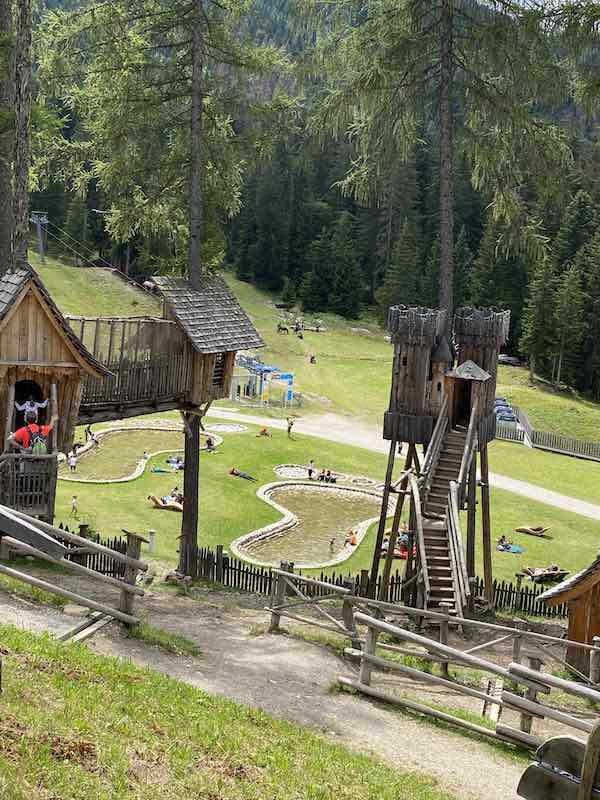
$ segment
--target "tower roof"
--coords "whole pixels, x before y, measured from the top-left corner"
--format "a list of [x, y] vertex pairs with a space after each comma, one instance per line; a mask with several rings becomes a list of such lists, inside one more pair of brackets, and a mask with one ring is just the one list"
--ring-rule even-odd
[[438, 363], [453, 364], [453, 359], [452, 354], [446, 337], [442, 336], [431, 356], [431, 363]]

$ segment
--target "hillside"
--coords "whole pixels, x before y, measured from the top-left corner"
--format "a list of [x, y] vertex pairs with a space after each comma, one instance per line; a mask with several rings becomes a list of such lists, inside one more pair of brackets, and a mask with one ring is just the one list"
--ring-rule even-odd
[[111, 271], [101, 268], [84, 268], [68, 266], [53, 258], [46, 258], [45, 264], [41, 264], [38, 257], [30, 253], [31, 264], [38, 272], [49, 291], [63, 313], [74, 315], [105, 316], [116, 316], [161, 315], [160, 303], [153, 297], [140, 289], [136, 289]]

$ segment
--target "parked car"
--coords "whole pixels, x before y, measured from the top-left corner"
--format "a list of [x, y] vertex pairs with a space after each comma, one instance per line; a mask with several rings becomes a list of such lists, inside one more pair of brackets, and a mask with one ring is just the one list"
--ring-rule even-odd
[[502, 422], [513, 423], [517, 424], [517, 420], [516, 417], [512, 414], [499, 414], [501, 415], [497, 415], [497, 420]]
[[522, 362], [520, 358], [512, 356], [505, 354], [500, 354], [498, 357], [498, 363], [504, 365], [517, 366], [521, 366], [523, 362]]

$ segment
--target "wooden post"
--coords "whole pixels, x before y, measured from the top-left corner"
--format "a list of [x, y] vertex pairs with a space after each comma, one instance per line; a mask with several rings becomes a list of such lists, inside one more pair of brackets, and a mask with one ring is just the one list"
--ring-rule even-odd
[[[531, 733], [533, 719], [532, 715], [525, 712], [521, 712], [520, 717], [520, 730], [526, 733]], [[542, 660], [536, 656], [528, 656], [529, 668], [533, 670], [540, 671], [543, 664]], [[535, 702], [537, 697], [537, 690], [532, 688], [528, 688], [525, 695], [525, 698], [530, 701]]]
[[52, 432], [52, 445], [51, 452], [57, 452], [59, 443], [59, 429], [58, 406], [58, 395], [56, 382], [51, 382], [50, 399], [50, 415], [51, 419], [54, 419], [54, 426]]
[[380, 564], [380, 556], [386, 525], [391, 483], [392, 482], [396, 451], [398, 443], [396, 439], [393, 439], [390, 444], [382, 502], [381, 510], [371, 568], [369, 589], [368, 596], [375, 599], [377, 582]]
[[[140, 560], [142, 542], [148, 542], [145, 538], [138, 534], [127, 531], [127, 548], [126, 555], [131, 558], [136, 560]], [[119, 610], [127, 614], [132, 615], [134, 606], [135, 596], [133, 593], [121, 590]], [[138, 569], [128, 564], [125, 569], [123, 580], [130, 585], [135, 585]]]
[[[439, 603], [440, 612], [446, 615], [445, 619], [440, 620], [439, 629], [439, 640], [441, 644], [448, 645], [449, 625], [449, 617], [452, 604], [446, 601], [443, 601]], [[441, 662], [441, 668], [442, 674], [447, 677], [449, 674], [449, 666], [448, 662]]]
[[[363, 652], [367, 655], [375, 655], [376, 651], [378, 636], [378, 631], [368, 626], [367, 631], [365, 644]], [[371, 685], [372, 664], [363, 658], [361, 664], [359, 678], [360, 683], [367, 685]]]
[[[522, 637], [520, 633], [518, 633], [513, 637], [513, 642], [512, 661], [515, 663], [521, 663], [521, 657]], [[525, 626], [522, 622], [517, 622], [516, 626], [516, 630], [519, 631]]]
[[354, 619], [354, 602], [353, 598], [355, 593], [355, 581], [350, 577], [343, 579], [343, 587], [349, 590], [351, 594], [344, 596], [342, 608], [342, 617], [345, 626], [350, 635], [351, 644], [354, 649], [361, 649], [361, 643], [357, 631]]
[[9, 437], [12, 432], [12, 424], [15, 407], [15, 384], [13, 380], [8, 386], [7, 397], [6, 415], [5, 438], [4, 448], [6, 452], [9, 448]]
[[589, 675], [591, 683], [595, 685], [600, 684], [600, 637], [594, 635], [593, 640], [594, 649], [590, 653], [590, 664]]
[[[272, 607], [278, 607], [282, 605], [286, 595], [286, 585], [282, 575], [276, 574], [273, 584], [271, 602]], [[275, 633], [279, 632], [281, 615], [275, 611], [272, 610], [269, 631], [271, 633]], [[285, 571], [287, 571], [288, 564], [284, 560], [280, 564], [280, 568]]]
[[217, 583], [223, 583], [223, 544], [216, 545], [216, 568], [215, 579]]
[[365, 598], [368, 594], [369, 582], [369, 571], [366, 569], [362, 569], [360, 573], [360, 582], [359, 595]]
[[[385, 560], [378, 599], [385, 602], [387, 599], [391, 569], [394, 557], [394, 550], [396, 545], [398, 532], [405, 499], [405, 495], [408, 485], [408, 476], [400, 483], [392, 526], [389, 540], [389, 544]], [[416, 448], [414, 444], [410, 444], [408, 450], [404, 467], [404, 471], [408, 470], [413, 462], [417, 457]]]
[[480, 455], [481, 493], [482, 531], [482, 541], [483, 561], [484, 581], [486, 602], [493, 607], [494, 601], [492, 554], [491, 529], [490, 502], [489, 483], [489, 468], [487, 444], [482, 449]]
[[184, 459], [185, 463], [184, 476], [184, 499], [180, 546], [179, 572], [183, 575], [195, 577], [197, 569], [198, 530], [199, 504], [199, 470], [200, 440], [199, 436], [200, 422], [198, 415], [194, 414], [185, 414], [185, 448]]
[[476, 449], [471, 463], [468, 480], [467, 519], [467, 573], [470, 579], [476, 575], [475, 565], [476, 519], [476, 478], [477, 466]]

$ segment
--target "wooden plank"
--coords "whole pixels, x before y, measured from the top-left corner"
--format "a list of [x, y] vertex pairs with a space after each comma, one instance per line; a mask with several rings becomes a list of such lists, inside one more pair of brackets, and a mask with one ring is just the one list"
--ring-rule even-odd
[[361, 650], [350, 648], [344, 648], [344, 654], [358, 660], [365, 660], [381, 669], [404, 674], [417, 681], [443, 686], [461, 694], [476, 698], [482, 701], [502, 706], [501, 700], [486, 693], [434, 674], [424, 672], [378, 656], [365, 653]]
[[565, 692], [569, 694], [583, 698], [595, 703], [600, 703], [600, 692], [587, 686], [571, 681], [559, 678], [549, 673], [540, 673], [517, 663], [511, 662], [508, 668], [513, 680], [517, 680], [524, 678], [534, 681], [537, 675], [537, 681], [542, 680], [548, 686]]
[[[65, 540], [82, 546], [91, 551], [105, 554], [117, 561], [134, 566], [140, 571], [147, 571], [148, 567], [147, 563], [143, 561], [134, 561], [126, 555], [84, 538], [76, 535], [67, 530], [63, 530], [40, 520], [35, 520], [35, 526], [43, 532], [47, 532], [51, 537], [59, 537]], [[20, 520], [31, 521], [31, 518], [24, 513], [0, 506], [0, 524], [5, 515], [12, 514]], [[54, 540], [55, 545], [62, 548], [64, 546]]]
[[504, 740], [521, 745], [524, 745], [529, 748], [535, 750], [541, 745], [543, 740], [536, 736], [497, 722], [495, 730], [499, 737]]
[[332, 583], [317, 580], [310, 577], [284, 571], [277, 568], [272, 568], [272, 572], [277, 575], [281, 575], [297, 583], [306, 584], [312, 586], [318, 586], [342, 595], [350, 594], [350, 590], [340, 586], [336, 586]]
[[[556, 769], [574, 776], [581, 776], [583, 767], [586, 745], [584, 741], [568, 736], [554, 736], [541, 744], [536, 754], [538, 761], [551, 765]], [[600, 766], [596, 770], [595, 784], [600, 786]]]
[[121, 621], [131, 625], [137, 625], [139, 620], [129, 615], [98, 602], [55, 585], [0, 564], [0, 573], [15, 579], [44, 590], [50, 593], [64, 597], [82, 606], [96, 610], [109, 615]]
[[50, 556], [58, 561], [62, 560], [67, 551], [64, 545], [41, 529], [43, 524], [27, 515], [0, 505], [0, 533], [5, 536], [9, 536], [20, 542], [27, 544]]
[[3, 539], [25, 553], [78, 573], [138, 596], [144, 596], [144, 590], [138, 586], [125, 583], [123, 581], [102, 573], [71, 560], [65, 559], [56, 559], [35, 547], [28, 545], [9, 536], [4, 536]]
[[355, 680], [340, 676], [337, 681], [343, 686], [347, 686], [384, 702], [400, 706], [410, 711], [428, 716], [462, 728], [474, 733], [494, 739], [498, 738], [494, 730], [477, 725], [460, 718], [401, 697], [391, 695]]
[[569, 714], [559, 711], [539, 702], [534, 702], [511, 692], [505, 690], [502, 694], [502, 701], [504, 705], [519, 711], [524, 712], [540, 719], [546, 718], [587, 733], [591, 732], [593, 728], [593, 723], [579, 719]]

